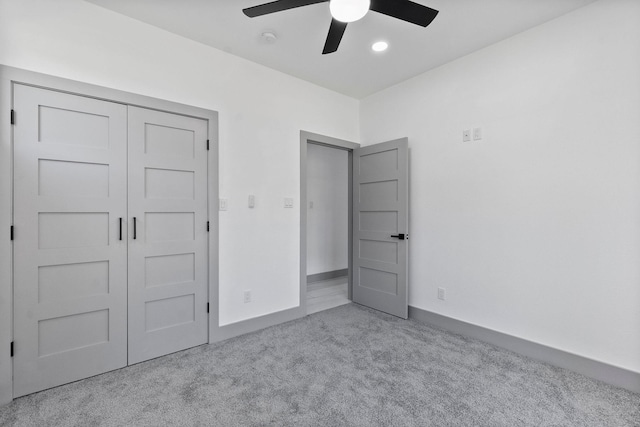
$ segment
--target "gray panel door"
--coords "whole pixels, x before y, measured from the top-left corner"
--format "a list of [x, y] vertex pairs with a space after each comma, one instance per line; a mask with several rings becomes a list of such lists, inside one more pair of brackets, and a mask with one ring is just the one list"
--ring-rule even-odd
[[180, 115], [129, 106], [129, 216], [130, 220], [129, 263], [129, 364], [135, 363], [205, 343], [208, 337], [208, 317], [207, 313], [208, 285], [207, 249], [208, 245], [207, 220], [207, 121]]
[[404, 138], [354, 150], [353, 165], [353, 234], [353, 301], [360, 304], [406, 319], [408, 315], [408, 139]]
[[123, 105], [16, 84], [14, 88], [14, 106], [16, 113], [14, 132], [14, 337], [15, 345], [14, 368], [14, 397], [20, 396], [126, 366], [127, 250], [126, 229], [120, 234], [120, 218], [126, 219], [126, 174], [127, 108]]

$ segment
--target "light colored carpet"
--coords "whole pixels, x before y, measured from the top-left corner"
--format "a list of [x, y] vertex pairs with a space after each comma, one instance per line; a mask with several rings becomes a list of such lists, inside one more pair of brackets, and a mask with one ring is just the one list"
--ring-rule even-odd
[[640, 426], [640, 395], [612, 387], [571, 372], [534, 361], [478, 341], [441, 331], [410, 320], [405, 321], [354, 305], [348, 304], [298, 320], [211, 345], [206, 345], [21, 398], [0, 409], [0, 426], [194, 426], [531, 426]]

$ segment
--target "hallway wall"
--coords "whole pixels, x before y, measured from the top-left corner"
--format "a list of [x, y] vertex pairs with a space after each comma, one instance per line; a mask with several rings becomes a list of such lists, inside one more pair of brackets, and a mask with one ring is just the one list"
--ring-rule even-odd
[[307, 193], [308, 203], [313, 203], [313, 207], [307, 205], [307, 275], [336, 271], [348, 268], [348, 151], [330, 148], [314, 144], [308, 144], [307, 151]]

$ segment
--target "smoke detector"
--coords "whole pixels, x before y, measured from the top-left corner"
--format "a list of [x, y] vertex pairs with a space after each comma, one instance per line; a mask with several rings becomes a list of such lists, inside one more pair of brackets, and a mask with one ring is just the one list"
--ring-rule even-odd
[[277, 38], [277, 37], [275, 33], [271, 31], [266, 31], [261, 34], [261, 40], [267, 44], [272, 44], [276, 42]]

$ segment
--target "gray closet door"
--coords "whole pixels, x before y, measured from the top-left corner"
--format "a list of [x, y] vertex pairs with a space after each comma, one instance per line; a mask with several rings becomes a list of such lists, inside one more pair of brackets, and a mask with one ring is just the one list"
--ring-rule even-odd
[[129, 259], [129, 364], [135, 363], [205, 343], [208, 336], [208, 318], [207, 311], [208, 289], [207, 244], [207, 124], [205, 120], [129, 106], [129, 216], [130, 224]]
[[353, 234], [353, 301], [360, 304], [406, 319], [408, 314], [408, 140], [404, 138], [354, 150], [353, 185]]
[[126, 229], [120, 237], [120, 218], [126, 218], [126, 172], [127, 108], [123, 105], [16, 84], [14, 88], [14, 108], [16, 112], [14, 131], [14, 343], [14, 397], [20, 396], [126, 366], [127, 248]]

